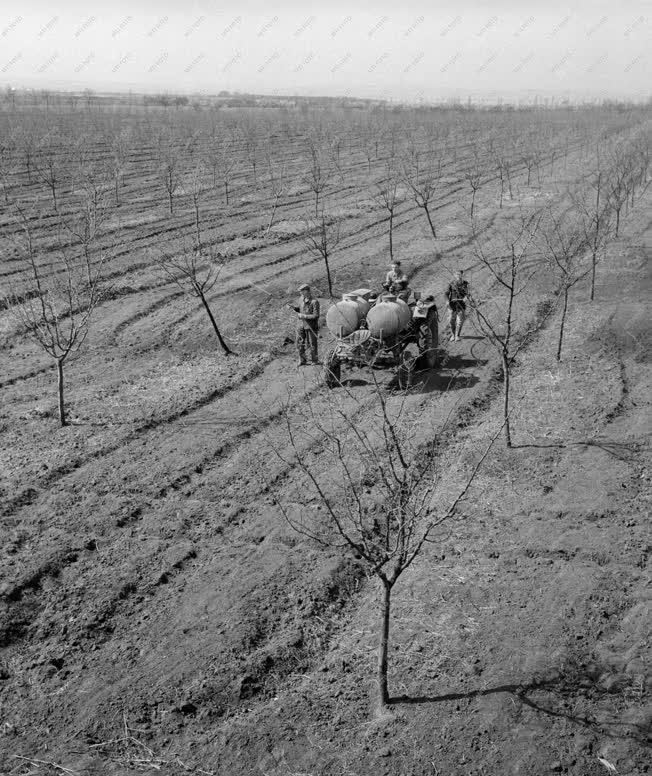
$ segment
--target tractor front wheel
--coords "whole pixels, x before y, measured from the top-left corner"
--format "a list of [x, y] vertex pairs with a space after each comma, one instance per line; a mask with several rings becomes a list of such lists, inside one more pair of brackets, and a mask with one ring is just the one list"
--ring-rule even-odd
[[417, 335], [417, 340], [420, 358], [425, 368], [432, 369], [438, 365], [440, 357], [438, 346], [439, 340], [437, 312], [433, 310], [419, 327]]
[[397, 369], [397, 382], [400, 390], [407, 390], [412, 387], [416, 371], [418, 354], [415, 351], [414, 344], [403, 350], [400, 357], [400, 362]]
[[333, 349], [328, 354], [324, 364], [324, 384], [330, 389], [334, 388], [341, 385], [341, 363]]

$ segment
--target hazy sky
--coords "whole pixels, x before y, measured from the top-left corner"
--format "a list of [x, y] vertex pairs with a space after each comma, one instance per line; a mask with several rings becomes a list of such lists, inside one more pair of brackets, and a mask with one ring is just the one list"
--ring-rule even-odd
[[508, 98], [528, 90], [541, 94], [646, 97], [650, 94], [651, 73], [649, 3], [638, 0], [585, 0], [520, 2], [516, 0], [457, 0], [356, 2], [287, 0], [283, 2], [187, 0], [115, 0], [106, 3], [95, 0], [2, 0], [0, 22], [0, 83], [20, 87], [206, 91], [235, 90], [276, 94], [345, 94], [392, 99], [435, 99], [453, 94]]

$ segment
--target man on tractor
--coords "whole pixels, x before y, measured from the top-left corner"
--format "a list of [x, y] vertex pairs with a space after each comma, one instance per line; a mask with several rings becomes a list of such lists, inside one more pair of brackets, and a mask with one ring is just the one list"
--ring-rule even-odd
[[410, 294], [410, 290], [408, 286], [409, 282], [407, 275], [402, 270], [400, 261], [396, 260], [392, 262], [390, 271], [387, 272], [383, 288], [390, 293], [395, 294], [404, 301], [408, 299]]

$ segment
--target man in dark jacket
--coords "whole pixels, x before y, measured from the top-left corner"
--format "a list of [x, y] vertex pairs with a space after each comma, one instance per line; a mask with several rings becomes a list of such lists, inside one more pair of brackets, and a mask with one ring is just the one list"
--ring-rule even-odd
[[449, 321], [451, 332], [450, 341], [459, 341], [462, 328], [465, 319], [466, 301], [469, 295], [469, 285], [467, 281], [463, 279], [463, 270], [458, 270], [455, 274], [455, 278], [449, 285], [446, 291], [447, 305], [449, 313]]
[[294, 308], [298, 314], [298, 324], [296, 334], [296, 342], [300, 360], [299, 366], [307, 365], [306, 356], [306, 345], [310, 350], [312, 364], [318, 364], [318, 340], [317, 336], [319, 323], [320, 308], [319, 301], [312, 296], [309, 284], [304, 284], [299, 288], [302, 298], [299, 306]]

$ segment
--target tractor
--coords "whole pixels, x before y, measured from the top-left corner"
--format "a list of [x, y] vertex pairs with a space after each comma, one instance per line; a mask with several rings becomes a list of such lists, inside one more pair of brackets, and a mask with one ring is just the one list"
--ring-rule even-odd
[[397, 295], [393, 293], [375, 294], [370, 289], [360, 288], [346, 294], [327, 311], [326, 320], [327, 327], [336, 340], [335, 345], [328, 353], [324, 363], [324, 382], [329, 389], [341, 384], [343, 366], [395, 369], [397, 386], [404, 390], [411, 387], [417, 370], [436, 367], [439, 361], [438, 340], [438, 312], [432, 295], [422, 299], [418, 292]]

